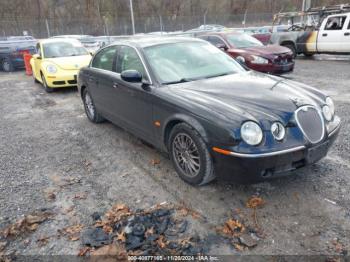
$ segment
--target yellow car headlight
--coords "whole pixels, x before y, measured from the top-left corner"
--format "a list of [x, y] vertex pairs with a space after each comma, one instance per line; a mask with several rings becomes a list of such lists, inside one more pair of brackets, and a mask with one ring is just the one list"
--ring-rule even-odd
[[46, 67], [46, 71], [51, 74], [55, 74], [57, 71], [57, 67], [53, 65], [49, 65]]

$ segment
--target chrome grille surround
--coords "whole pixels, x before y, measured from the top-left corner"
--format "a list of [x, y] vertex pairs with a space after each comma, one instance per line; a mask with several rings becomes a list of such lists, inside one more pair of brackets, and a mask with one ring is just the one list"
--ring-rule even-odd
[[[324, 138], [325, 134], [325, 125], [323, 116], [321, 111], [316, 108], [315, 106], [307, 105], [308, 106], [303, 106], [299, 108], [295, 111], [295, 119], [298, 125], [304, 136], [307, 140], [313, 144], [315, 144], [319, 142]], [[301, 113], [308, 114], [306, 113], [310, 112], [309, 114], [304, 116], [305, 117], [310, 119], [301, 119]], [[309, 125], [307, 124], [315, 125], [316, 129], [312, 126], [310, 131], [310, 126], [306, 126]], [[309, 120], [313, 122], [308, 123], [304, 120]], [[321, 131], [317, 130], [317, 126], [318, 127], [320, 127]], [[315, 133], [319, 131], [319, 134]]]

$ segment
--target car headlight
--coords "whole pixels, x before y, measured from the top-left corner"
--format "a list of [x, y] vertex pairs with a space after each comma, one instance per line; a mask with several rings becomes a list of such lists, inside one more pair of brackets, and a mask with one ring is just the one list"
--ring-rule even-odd
[[262, 130], [258, 124], [254, 122], [250, 121], [248, 121], [243, 124], [241, 128], [241, 136], [242, 138], [247, 144], [255, 146], [261, 143], [263, 137], [263, 133]]
[[268, 64], [269, 62], [269, 60], [265, 58], [258, 56], [252, 55], [251, 57], [253, 58], [251, 62], [251, 63], [256, 64]]
[[46, 68], [47, 72], [53, 74], [57, 72], [57, 70], [56, 66], [52, 65], [48, 65]]
[[277, 141], [280, 141], [284, 139], [286, 131], [285, 132], [285, 127], [280, 122], [276, 122], [272, 124], [271, 128], [271, 132], [274, 137]]
[[324, 117], [327, 121], [331, 121], [333, 116], [330, 108], [328, 105], [326, 105], [322, 108], [322, 112]]
[[241, 64], [245, 64], [245, 58], [241, 56], [237, 56], [239, 57], [236, 57], [236, 60]]
[[335, 105], [333, 101], [330, 97], [327, 97], [326, 99], [326, 103], [327, 105], [330, 109], [332, 116], [333, 117], [335, 113]]

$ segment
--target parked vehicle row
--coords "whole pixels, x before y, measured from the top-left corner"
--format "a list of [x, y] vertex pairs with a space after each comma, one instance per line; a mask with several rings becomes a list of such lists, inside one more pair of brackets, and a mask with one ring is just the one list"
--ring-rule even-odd
[[35, 46], [37, 42], [33, 37], [27, 36], [20, 36], [16, 37], [0, 37], [0, 70], [7, 72], [11, 72], [17, 69], [24, 69], [24, 63], [23, 54], [27, 53], [32, 54], [36, 53]]
[[275, 74], [283, 74], [293, 72], [295, 63], [292, 51], [288, 48], [276, 45], [264, 45], [257, 39], [247, 34], [233, 31], [231, 32], [207, 33], [198, 37], [208, 41], [217, 47], [222, 49], [245, 66], [253, 70], [266, 73]]
[[[313, 26], [293, 24], [289, 26], [288, 32], [283, 32], [273, 33], [271, 36], [271, 43], [288, 47], [293, 51], [294, 55], [303, 54], [307, 56], [324, 53], [329, 54], [350, 54], [350, 12], [348, 13], [343, 13], [331, 15], [323, 19], [319, 25]], [[289, 18], [293, 20], [302, 17], [306, 20], [308, 16], [304, 14], [286, 13], [288, 14], [278, 14], [276, 19], [281, 15], [284, 19]], [[326, 11], [322, 10], [321, 13]], [[350, 11], [350, 4], [349, 9]]]
[[75, 86], [77, 85], [77, 75], [79, 70], [89, 64], [91, 59], [91, 55], [85, 47], [77, 40], [66, 38], [54, 38], [41, 41], [37, 44], [37, 54], [34, 55], [30, 62], [32, 68], [34, 80], [43, 84], [44, 87], [47, 92], [51, 92], [56, 88]]

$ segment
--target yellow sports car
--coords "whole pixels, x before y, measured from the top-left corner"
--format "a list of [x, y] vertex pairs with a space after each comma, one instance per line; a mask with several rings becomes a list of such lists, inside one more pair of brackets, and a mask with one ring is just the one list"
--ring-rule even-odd
[[30, 61], [32, 68], [34, 80], [43, 84], [44, 87], [47, 92], [51, 92], [56, 88], [75, 86], [77, 85], [77, 76], [79, 69], [86, 66], [90, 63], [91, 55], [78, 40], [70, 39], [48, 39], [42, 41], [37, 44], [37, 54], [34, 55]]

